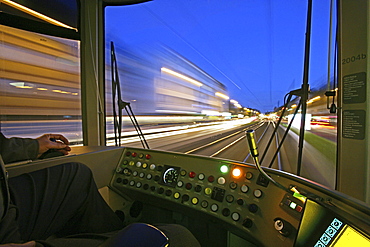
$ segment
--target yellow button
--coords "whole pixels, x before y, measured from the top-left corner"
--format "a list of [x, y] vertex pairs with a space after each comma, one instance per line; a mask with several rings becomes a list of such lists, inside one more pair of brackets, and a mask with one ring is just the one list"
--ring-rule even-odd
[[198, 198], [194, 197], [195, 198], [192, 198], [191, 202], [193, 202], [191, 203], [195, 205], [198, 204], [199, 201]]
[[207, 187], [206, 189], [205, 187], [205, 193], [206, 195], [210, 195], [212, 193], [212, 189]]
[[180, 193], [179, 192], [175, 192], [173, 195], [174, 198], [176, 199], [180, 198]]

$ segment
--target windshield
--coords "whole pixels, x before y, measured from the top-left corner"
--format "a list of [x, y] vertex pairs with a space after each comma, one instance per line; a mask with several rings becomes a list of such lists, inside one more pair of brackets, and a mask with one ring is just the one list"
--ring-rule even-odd
[[[312, 26], [309, 43], [305, 39], [307, 23], [307, 3], [302, 1], [193, 1], [158, 0], [137, 5], [106, 8], [106, 82], [107, 104], [107, 137], [108, 145], [143, 147], [208, 156], [253, 163], [245, 136], [245, 130], [255, 130], [261, 165], [297, 174], [335, 189], [336, 112], [335, 108], [336, 98], [324, 96], [326, 91], [335, 92], [334, 59], [335, 42], [330, 38], [336, 28], [330, 26], [330, 1], [316, 1], [312, 10]], [[301, 166], [297, 167], [299, 152], [299, 133], [301, 114], [299, 90], [304, 82], [305, 51], [308, 44], [310, 48], [309, 65], [307, 73], [310, 90], [307, 100], [306, 131]], [[116, 138], [121, 129], [123, 134], [119, 142]], [[145, 137], [141, 139], [136, 134], [141, 131]], [[118, 120], [122, 112], [122, 127]], [[136, 121], [141, 129], [135, 129]], [[121, 108], [116, 104], [121, 101]]]

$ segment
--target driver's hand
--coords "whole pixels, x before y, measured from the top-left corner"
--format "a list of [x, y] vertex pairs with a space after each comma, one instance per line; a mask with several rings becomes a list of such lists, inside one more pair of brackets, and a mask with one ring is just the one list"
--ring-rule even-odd
[[45, 134], [35, 139], [37, 140], [39, 144], [39, 148], [38, 157], [39, 157], [44, 153], [51, 149], [52, 149], [61, 153], [66, 156], [71, 150], [72, 149], [68, 146], [69, 142], [67, 138], [60, 134]]

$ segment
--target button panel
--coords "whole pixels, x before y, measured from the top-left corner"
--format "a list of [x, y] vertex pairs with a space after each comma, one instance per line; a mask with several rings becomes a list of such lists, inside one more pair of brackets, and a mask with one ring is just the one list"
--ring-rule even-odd
[[[182, 155], [142, 149], [130, 149], [124, 152], [112, 178], [111, 187], [123, 193], [128, 190], [134, 190], [134, 195], [138, 192], [156, 197], [197, 210], [218, 218], [249, 233], [263, 229], [266, 220], [262, 218], [268, 213], [262, 205], [272, 205], [267, 192], [271, 187], [284, 194], [260, 177], [258, 170], [253, 166], [233, 162], [189, 156], [179, 157]], [[302, 208], [298, 207], [294, 212], [298, 212]], [[277, 204], [281, 201], [282, 196]]]

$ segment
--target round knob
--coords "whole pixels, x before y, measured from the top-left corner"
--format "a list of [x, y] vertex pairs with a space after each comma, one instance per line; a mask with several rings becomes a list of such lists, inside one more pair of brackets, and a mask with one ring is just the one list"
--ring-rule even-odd
[[288, 222], [282, 219], [278, 218], [276, 218], [274, 224], [275, 229], [282, 235], [284, 236], [288, 236], [290, 234], [292, 227]]

